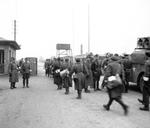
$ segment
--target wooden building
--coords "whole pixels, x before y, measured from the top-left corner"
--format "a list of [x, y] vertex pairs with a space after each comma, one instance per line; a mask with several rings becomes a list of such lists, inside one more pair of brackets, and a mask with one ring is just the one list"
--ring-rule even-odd
[[8, 74], [8, 66], [10, 62], [10, 58], [12, 57], [16, 58], [16, 50], [19, 50], [20, 48], [20, 47], [17, 43], [16, 41], [8, 40], [6, 40], [2, 38], [0, 38], [0, 74]]

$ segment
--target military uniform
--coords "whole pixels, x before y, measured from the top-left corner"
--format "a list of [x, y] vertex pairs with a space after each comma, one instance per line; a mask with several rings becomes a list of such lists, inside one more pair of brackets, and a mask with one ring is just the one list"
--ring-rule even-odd
[[126, 94], [128, 92], [129, 84], [130, 77], [130, 73], [132, 66], [132, 64], [130, 60], [126, 58], [124, 59], [122, 59], [123, 69], [124, 67], [124, 80], [125, 90]]
[[89, 85], [92, 89], [93, 85], [93, 76], [91, 68], [91, 63], [90, 58], [87, 58], [85, 63], [84, 64], [84, 68], [85, 82], [85, 92], [88, 93], [91, 91], [89, 90], [88, 89]]
[[142, 110], [149, 111], [149, 103], [150, 89], [150, 57], [145, 63], [145, 73], [143, 79], [144, 79], [143, 94], [143, 101], [144, 107], [139, 109]]
[[91, 68], [93, 75], [93, 82], [94, 90], [97, 91], [95, 90], [100, 90], [99, 86], [99, 82], [101, 73], [101, 67], [97, 59], [93, 61], [91, 67]]
[[64, 78], [62, 78], [64, 83], [64, 87], [66, 91], [65, 94], [69, 94], [69, 87], [72, 87], [72, 80], [69, 74], [69, 73], [71, 70], [71, 65], [68, 59], [65, 59], [65, 63], [63, 65], [63, 70], [67, 70], [66, 71], [62, 77]]
[[16, 82], [20, 81], [19, 80], [18, 73], [18, 67], [16, 63], [15, 64], [15, 60], [16, 59], [12, 58], [11, 57], [12, 61], [9, 65], [8, 68], [9, 75], [10, 89], [17, 88], [15, 86]]
[[77, 59], [75, 64], [73, 66], [70, 73], [71, 76], [74, 72], [75, 74], [73, 77], [75, 84], [75, 88], [77, 91], [78, 95], [77, 99], [81, 99], [81, 96], [82, 90], [85, 86], [85, 76], [83, 72], [84, 72], [83, 62], [82, 64], [79, 59]]
[[59, 87], [57, 88], [58, 90], [62, 89], [62, 79], [60, 75], [60, 71], [62, 70], [62, 66], [60, 60], [60, 58], [58, 58], [54, 63], [53, 67], [54, 77], [54, 84], [55, 84]]
[[27, 61], [23, 63], [21, 67], [21, 71], [23, 80], [23, 87], [25, 87], [25, 84], [28, 89], [29, 87], [29, 83], [30, 71], [31, 67], [30, 69], [30, 63], [28, 63]]
[[50, 62], [48, 61], [46, 61], [44, 65], [45, 71], [45, 75], [49, 77], [50, 73]]
[[[119, 83], [115, 80], [113, 81], [108, 81], [107, 85], [106, 86], [108, 91], [109, 99], [109, 103], [108, 101], [107, 105], [103, 105], [106, 110], [109, 110], [111, 105], [113, 101], [114, 100], [120, 104], [123, 107], [125, 116], [128, 112], [128, 108], [127, 105], [124, 104], [122, 100], [123, 85], [120, 83]], [[105, 76], [107, 78], [114, 76], [116, 76], [116, 74], [121, 75], [122, 69], [121, 70], [121, 65], [117, 62], [115, 61], [119, 60], [115, 57], [112, 57], [112, 62], [109, 63], [106, 69]]]

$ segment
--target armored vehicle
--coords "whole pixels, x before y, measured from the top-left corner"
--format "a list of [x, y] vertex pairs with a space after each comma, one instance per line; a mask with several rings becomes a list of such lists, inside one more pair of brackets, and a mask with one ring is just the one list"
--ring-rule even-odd
[[129, 76], [130, 80], [128, 81], [132, 82], [137, 83], [137, 87], [138, 85], [141, 91], [143, 90], [143, 84], [144, 80], [143, 82], [144, 69], [144, 65], [147, 58], [145, 53], [150, 52], [150, 37], [144, 37], [142, 38], [138, 38], [137, 45], [137, 46], [133, 52], [130, 57], [132, 64], [132, 68], [130, 70], [130, 78]]

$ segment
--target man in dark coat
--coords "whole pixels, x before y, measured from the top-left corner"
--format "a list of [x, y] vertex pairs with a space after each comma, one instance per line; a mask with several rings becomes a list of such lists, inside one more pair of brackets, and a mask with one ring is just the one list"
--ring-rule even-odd
[[97, 55], [94, 56], [94, 61], [92, 63], [91, 68], [93, 75], [93, 79], [94, 91], [99, 90], [100, 90], [99, 86], [99, 82], [101, 73], [101, 66], [99, 62], [99, 56]]
[[64, 72], [62, 75], [63, 83], [64, 81], [65, 94], [69, 94], [69, 87], [72, 87], [72, 80], [69, 74], [69, 73], [71, 70], [71, 63], [70, 63], [68, 58], [66, 58], [64, 63], [62, 67], [63, 68], [63, 72]]
[[61, 59], [59, 58], [58, 57], [54, 63], [53, 67], [54, 77], [54, 85], [55, 83], [58, 87], [57, 90], [61, 90], [62, 88], [62, 79], [60, 75], [60, 71], [62, 70]]
[[124, 73], [124, 81], [123, 81], [125, 88], [125, 93], [128, 93], [129, 84], [130, 76], [131, 72], [130, 74], [132, 66], [132, 62], [129, 60], [129, 56], [125, 55], [124, 55], [123, 59], [121, 61], [122, 65], [123, 63]]
[[30, 64], [27, 60], [27, 58], [23, 64], [22, 63], [21, 70], [23, 81], [23, 88], [25, 88], [25, 85], [28, 89], [29, 87], [29, 83], [30, 73], [31, 67], [30, 69]]
[[149, 111], [149, 103], [150, 89], [150, 53], [146, 53], [147, 59], [147, 61], [145, 63], [145, 73], [143, 78], [144, 82], [143, 91], [143, 100], [138, 99], [144, 106], [145, 107], [141, 107], [140, 110], [147, 111]]
[[73, 66], [70, 73], [70, 77], [74, 72], [75, 74], [73, 77], [75, 85], [75, 89], [76, 89], [78, 94], [77, 99], [81, 99], [82, 88], [83, 89], [85, 85], [85, 76], [83, 72], [84, 72], [83, 63], [81, 63], [79, 58], [76, 58], [76, 62]]
[[87, 57], [84, 64], [84, 68], [85, 82], [85, 93], [89, 93], [91, 91], [89, 90], [88, 89], [89, 85], [91, 87], [93, 87], [93, 76], [91, 68], [91, 59], [88, 57]]
[[107, 85], [106, 86], [108, 91], [109, 99], [109, 103], [108, 101], [107, 105], [103, 105], [103, 107], [107, 110], [109, 110], [111, 105], [114, 99], [117, 102], [122, 106], [124, 110], [124, 114], [127, 115], [128, 111], [128, 106], [123, 103], [122, 99], [122, 95], [123, 87], [122, 83], [115, 80], [108, 80], [112, 77], [115, 77], [121, 75], [122, 69], [121, 70], [121, 65], [117, 62], [118, 58], [116, 57], [112, 57], [111, 60], [112, 58], [112, 62], [109, 63], [106, 69], [105, 76], [108, 81]]
[[15, 83], [19, 81], [18, 72], [19, 70], [17, 65], [15, 61], [15, 58], [13, 57], [12, 56], [11, 61], [8, 67], [9, 76], [10, 88], [11, 89], [12, 89], [16, 88], [15, 84], [17, 84]]

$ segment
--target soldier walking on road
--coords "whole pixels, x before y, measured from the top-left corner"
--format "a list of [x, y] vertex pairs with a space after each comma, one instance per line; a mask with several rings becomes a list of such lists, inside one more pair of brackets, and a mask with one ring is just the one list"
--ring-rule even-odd
[[64, 63], [63, 66], [63, 70], [64, 72], [62, 76], [63, 81], [65, 90], [65, 94], [69, 94], [69, 87], [72, 87], [72, 80], [69, 74], [69, 73], [71, 70], [71, 65], [68, 58], [66, 58]]
[[90, 90], [88, 90], [89, 85], [91, 87], [93, 87], [93, 76], [91, 68], [91, 62], [90, 57], [87, 57], [84, 63], [83, 64], [84, 68], [85, 82], [85, 86], [84, 90], [85, 88], [85, 93], [90, 93]]
[[129, 58], [129, 56], [125, 55], [124, 56], [124, 57], [121, 61], [122, 65], [123, 63], [124, 71], [124, 81], [123, 81], [125, 88], [125, 93], [128, 93], [129, 84], [130, 76], [130, 72], [132, 67], [132, 63]]
[[59, 58], [57, 58], [54, 63], [53, 67], [54, 77], [54, 85], [55, 83], [58, 87], [57, 90], [61, 90], [62, 88], [62, 79], [60, 75], [60, 71], [62, 70], [61, 59]]
[[11, 61], [8, 67], [9, 76], [10, 88], [11, 89], [13, 89], [17, 87], [15, 86], [16, 82], [20, 81], [19, 80], [18, 75], [18, 70], [19, 70], [17, 65], [15, 61], [15, 58], [13, 57], [12, 56]]
[[145, 63], [145, 73], [143, 78], [144, 82], [143, 91], [143, 100], [138, 99], [140, 103], [141, 102], [144, 106], [145, 107], [141, 107], [140, 110], [147, 111], [149, 111], [149, 103], [150, 89], [150, 53], [146, 53], [147, 59], [147, 61]]
[[[128, 113], [128, 106], [123, 103], [122, 98], [123, 86], [121, 82], [121, 80], [120, 76], [122, 71], [121, 66], [117, 61], [118, 61], [118, 58], [114, 56], [112, 58], [111, 56], [112, 62], [109, 63], [107, 67], [105, 72], [105, 76], [108, 81], [106, 85], [109, 97], [109, 103], [108, 101], [107, 105], [103, 105], [103, 107], [107, 110], [109, 110], [111, 105], [114, 100], [120, 104], [123, 108], [124, 110], [124, 114], [127, 115]], [[119, 78], [120, 78], [120, 82], [118, 82], [116, 78]], [[112, 78], [115, 78], [115, 79], [112, 80]]]
[[23, 88], [25, 88], [25, 84], [28, 89], [29, 87], [29, 81], [30, 73], [31, 67], [30, 69], [30, 64], [27, 60], [26, 58], [25, 61], [22, 65], [21, 67], [21, 71], [23, 80]]
[[94, 87], [94, 91], [99, 90], [100, 92], [101, 89], [99, 87], [99, 83], [101, 72], [101, 67], [99, 63], [99, 59], [98, 61], [99, 56], [97, 55], [94, 56], [94, 61], [92, 63], [91, 68], [93, 75], [93, 81]]
[[75, 74], [73, 77], [75, 85], [75, 89], [76, 89], [78, 94], [77, 99], [81, 99], [82, 88], [83, 89], [85, 85], [85, 77], [83, 71], [84, 73], [83, 64], [84, 63], [81, 63], [79, 58], [76, 58], [76, 62], [74, 66], [73, 66], [71, 71], [70, 74], [71, 76], [74, 72]]

